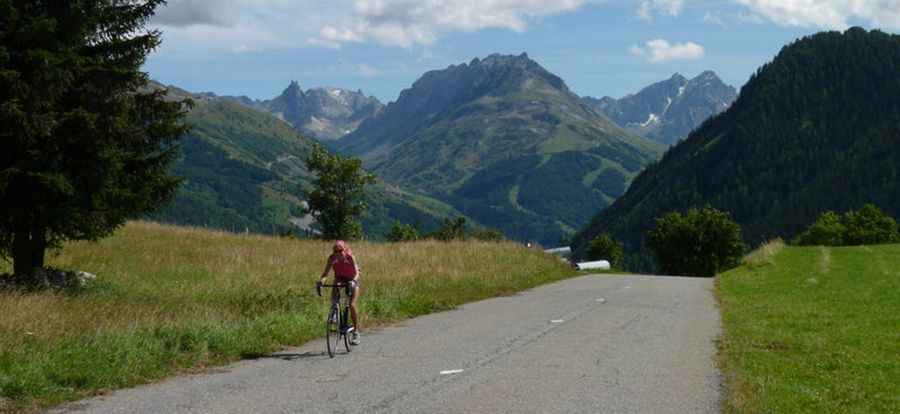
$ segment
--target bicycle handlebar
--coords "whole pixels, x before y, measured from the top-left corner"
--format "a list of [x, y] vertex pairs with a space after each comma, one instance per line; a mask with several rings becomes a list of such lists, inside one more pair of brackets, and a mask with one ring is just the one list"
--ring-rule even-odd
[[321, 292], [321, 288], [325, 287], [329, 287], [340, 288], [349, 286], [353, 281], [347, 282], [338, 282], [331, 284], [324, 284], [318, 281], [316, 283], [316, 288], [318, 296], [322, 296]]

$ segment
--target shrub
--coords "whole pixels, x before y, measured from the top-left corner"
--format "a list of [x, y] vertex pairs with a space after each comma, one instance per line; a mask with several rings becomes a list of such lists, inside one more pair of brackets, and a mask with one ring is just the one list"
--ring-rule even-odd
[[459, 217], [454, 220], [444, 219], [441, 227], [427, 237], [443, 241], [460, 240], [466, 240], [466, 219], [463, 217]]
[[794, 244], [801, 245], [814, 245], [837, 246], [894, 243], [900, 241], [897, 222], [872, 204], [866, 204], [857, 211], [849, 211], [841, 216], [834, 212], [830, 211], [825, 212], [803, 232], [794, 239]]
[[676, 275], [687, 275], [711, 277], [720, 272], [736, 266], [740, 263], [745, 246], [742, 240], [740, 226], [731, 219], [728, 214], [708, 206], [701, 209], [691, 209], [684, 215], [677, 212], [671, 212], [656, 220], [656, 227], [649, 232], [648, 245], [655, 255], [663, 273]]
[[419, 231], [415, 227], [411, 225], [398, 222], [395, 222], [391, 228], [388, 238], [389, 241], [394, 242], [411, 241], [418, 240], [420, 237]]
[[885, 214], [879, 209], [871, 204], [866, 204], [857, 211], [853, 211], [847, 212], [844, 216], [844, 221], [846, 228], [844, 243], [848, 245], [882, 244], [897, 242], [900, 237], [898, 237], [898, 226], [895, 219]]
[[501, 241], [506, 240], [502, 232], [496, 229], [480, 229], [478, 230], [474, 230], [470, 232], [469, 237], [476, 240], [485, 241]]
[[802, 233], [794, 239], [794, 244], [801, 245], [815, 245], [838, 246], [843, 244], [847, 228], [841, 221], [841, 217], [836, 213], [832, 211], [828, 211], [824, 213]]
[[620, 268], [623, 262], [624, 255], [622, 247], [620, 243], [607, 233], [604, 233], [599, 235], [591, 241], [588, 247], [587, 255], [589, 260], [608, 260], [612, 268]]

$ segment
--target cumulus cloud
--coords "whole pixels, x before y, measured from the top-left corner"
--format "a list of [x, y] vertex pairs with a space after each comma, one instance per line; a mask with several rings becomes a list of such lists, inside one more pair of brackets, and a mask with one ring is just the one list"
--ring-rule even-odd
[[727, 28], [728, 26], [722, 16], [720, 12], [706, 12], [702, 20], [703, 22], [717, 25], [723, 28]]
[[683, 8], [684, 4], [684, 0], [645, 0], [640, 2], [637, 13], [640, 18], [644, 20], [652, 20], [653, 13], [665, 13], [674, 16], [678, 16]]
[[238, 17], [238, 11], [234, 0], [169, 0], [167, 4], [159, 8], [153, 18], [153, 24], [174, 27], [186, 27], [194, 25], [206, 25], [224, 27], [234, 26]]
[[310, 40], [311, 43], [341, 43], [374, 41], [385, 45], [406, 47], [433, 44], [442, 35], [449, 32], [472, 32], [489, 28], [507, 29], [521, 32], [527, 28], [529, 20], [560, 13], [573, 11], [585, 4], [586, 0], [558, 0], [550, 2], [545, 0], [355, 0], [353, 14], [340, 23], [327, 25], [321, 28], [318, 35]]
[[367, 64], [358, 64], [357, 67], [361, 75], [366, 78], [372, 78], [378, 76], [381, 72], [380, 70], [374, 67]]
[[705, 52], [703, 47], [693, 42], [671, 44], [667, 41], [663, 39], [655, 39], [647, 42], [644, 48], [634, 45], [629, 50], [633, 55], [643, 57], [652, 63], [658, 63], [676, 60], [695, 60], [703, 57]]
[[755, 13], [780, 25], [791, 26], [814, 27], [843, 30], [850, 26], [851, 20], [860, 20], [878, 27], [895, 29], [900, 28], [900, 0], [735, 0], [747, 7]]

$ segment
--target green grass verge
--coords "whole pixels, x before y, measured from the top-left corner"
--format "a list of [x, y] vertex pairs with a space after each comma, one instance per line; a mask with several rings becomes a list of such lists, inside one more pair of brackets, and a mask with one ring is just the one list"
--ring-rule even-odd
[[[328, 243], [234, 234], [145, 223], [129, 223], [114, 236], [97, 243], [71, 243], [49, 261], [55, 267], [88, 271], [99, 275], [98, 282], [84, 292], [0, 292], [0, 406], [0, 411], [30, 411], [124, 387], [155, 381], [170, 375], [276, 351], [285, 346], [299, 344], [320, 335], [327, 302], [315, 295], [313, 287], [330, 249]], [[421, 241], [395, 244], [352, 243], [363, 270], [363, 293], [360, 300], [361, 324], [366, 328], [431, 312], [450, 309], [462, 303], [515, 292], [577, 274], [558, 259], [515, 243]], [[0, 264], [0, 273], [10, 270]]]
[[820, 247], [788, 247], [765, 258], [755, 257], [743, 266], [723, 274], [718, 278], [718, 291], [723, 313], [724, 337], [720, 344], [720, 363], [728, 385], [725, 412], [733, 413], [900, 413], [900, 273], [900, 245], [832, 248]]

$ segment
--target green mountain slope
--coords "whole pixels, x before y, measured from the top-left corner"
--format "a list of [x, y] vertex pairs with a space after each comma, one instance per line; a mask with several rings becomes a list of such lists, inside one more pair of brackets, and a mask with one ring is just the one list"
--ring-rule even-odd
[[[153, 215], [153, 219], [173, 223], [261, 233], [283, 233], [309, 227], [311, 221], [301, 213], [302, 201], [297, 196], [297, 186], [309, 186], [310, 178], [303, 161], [315, 142], [296, 133], [290, 125], [272, 116], [246, 107], [230, 100], [194, 94], [169, 86], [169, 95], [174, 99], [193, 98], [196, 104], [185, 119], [193, 128], [183, 141], [183, 158], [173, 166], [173, 174], [186, 178], [184, 184], [172, 203]], [[363, 218], [364, 232], [370, 237], [381, 237], [395, 220], [411, 223], [418, 223], [426, 229], [437, 227], [442, 219], [463, 215], [442, 202], [406, 192], [380, 182], [371, 190], [370, 209]]]
[[707, 121], [684, 141], [669, 150], [659, 162], [649, 167], [635, 179], [627, 193], [608, 208], [600, 212], [576, 238], [579, 248], [601, 232], [610, 232], [623, 242], [632, 259], [632, 266], [646, 269], [650, 258], [643, 247], [646, 231], [654, 225], [654, 219], [668, 212], [708, 204], [729, 212], [742, 227], [746, 241], [752, 246], [775, 236], [790, 237], [806, 226], [825, 210], [849, 210], [871, 201], [896, 217], [900, 212], [900, 82], [900, 36], [854, 28], [843, 33], [833, 32], [822, 33], [801, 39], [783, 48], [773, 61], [761, 67], [743, 88], [737, 101], [725, 112]]
[[426, 73], [378, 116], [364, 122], [356, 131], [336, 142], [339, 150], [362, 157], [368, 167], [391, 183], [441, 199], [486, 225], [502, 229], [509, 237], [551, 244], [571, 234], [588, 220], [593, 213], [622, 194], [633, 176], [662, 153], [662, 145], [626, 132], [601, 114], [584, 105], [562, 80], [523, 54], [519, 56], [491, 55], [485, 59]]

